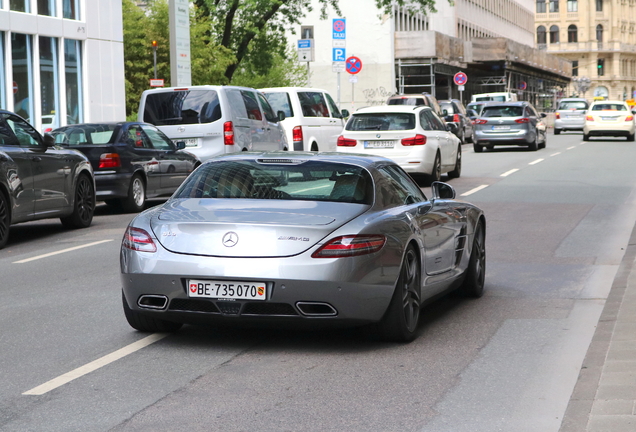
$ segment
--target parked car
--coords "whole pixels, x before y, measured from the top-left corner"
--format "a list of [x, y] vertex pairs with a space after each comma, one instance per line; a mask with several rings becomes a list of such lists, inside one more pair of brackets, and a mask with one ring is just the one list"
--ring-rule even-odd
[[92, 168], [87, 158], [80, 152], [66, 148], [56, 146], [50, 136], [42, 137], [26, 120], [11, 112], [0, 109], [0, 248], [4, 247], [8, 240], [10, 225], [45, 218], [60, 218], [63, 225], [70, 228], [84, 228], [91, 225], [95, 206], [95, 185]]
[[496, 145], [511, 145], [528, 146], [529, 150], [535, 151], [539, 148], [546, 148], [547, 140], [546, 128], [541, 126], [541, 120], [547, 115], [543, 113], [539, 114], [529, 102], [505, 102], [501, 103], [491, 103], [485, 106], [479, 118], [474, 121], [476, 140], [474, 144], [474, 152], [481, 152], [483, 148], [492, 149]]
[[473, 143], [474, 133], [473, 124], [462, 102], [456, 99], [449, 100], [444, 100], [438, 101], [443, 112], [446, 112], [445, 120], [447, 124], [449, 123], [453, 123], [457, 126], [457, 130], [456, 134], [462, 143]]
[[585, 124], [585, 116], [589, 105], [586, 99], [578, 98], [565, 98], [560, 101], [557, 109], [555, 113], [554, 130], [554, 134], [557, 135], [564, 131], [582, 131]]
[[391, 159], [407, 172], [415, 177], [423, 177], [430, 182], [439, 181], [442, 174], [447, 173], [450, 178], [458, 178], [461, 173], [461, 142], [454, 133], [457, 127], [453, 124], [445, 124], [430, 107], [424, 106], [415, 107], [402, 105], [398, 106], [380, 106], [364, 108], [353, 113], [338, 140], [338, 152], [349, 153], [361, 153], [386, 157]]
[[171, 139], [177, 142], [184, 142], [187, 148], [202, 161], [221, 154], [249, 150], [269, 151], [276, 150], [285, 150], [289, 148], [280, 121], [284, 119], [283, 114], [274, 112], [264, 95], [255, 89], [243, 87], [206, 85], [174, 88], [162, 88], [143, 91], [137, 120], [155, 125]]
[[489, 102], [485, 101], [487, 102], [473, 102], [469, 103], [466, 107], [467, 111], [470, 110], [474, 110], [477, 114], [477, 116], [480, 115], [483, 110], [483, 109]]
[[310, 88], [288, 87], [270, 88], [261, 89], [274, 111], [282, 111], [285, 115], [285, 119], [281, 123], [286, 134], [286, 138], [291, 150], [300, 151], [335, 151], [338, 137], [344, 126], [344, 118], [349, 115], [347, 110], [340, 111], [330, 95], [324, 90]]
[[586, 114], [584, 127], [583, 131], [584, 135], [583, 140], [588, 142], [591, 136], [625, 136], [628, 141], [633, 142], [635, 139], [635, 130], [634, 117], [625, 101], [595, 101], [590, 106]]
[[492, 93], [473, 94], [471, 98], [471, 102], [485, 102], [489, 101], [500, 102], [505, 102], [518, 101], [516, 93], [504, 92], [494, 92]]
[[[391, 341], [409, 341], [417, 337], [420, 307], [442, 293], [455, 289], [465, 296], [480, 297], [484, 291], [486, 258], [485, 240], [486, 223], [483, 211], [467, 202], [454, 200], [455, 190], [449, 185], [435, 182], [429, 199], [399, 166], [385, 158], [329, 153], [273, 153], [227, 154], [204, 163], [165, 204], [145, 211], [132, 220], [123, 237], [120, 258], [123, 310], [130, 326], [144, 332], [176, 331], [184, 323], [243, 323], [284, 322], [295, 327], [336, 324], [369, 325], [380, 336]], [[287, 178], [291, 181], [280, 183], [279, 178]]]
[[426, 92], [419, 94], [395, 95], [388, 98], [387, 101], [387, 105], [396, 105], [419, 106], [427, 106], [433, 109], [433, 110], [440, 118], [444, 117], [443, 111], [435, 97]]
[[95, 123], [66, 126], [56, 129], [51, 133], [57, 145], [80, 151], [89, 159], [94, 171], [97, 190], [97, 198], [104, 201], [108, 204], [130, 212], [137, 212], [142, 210], [145, 204], [146, 198], [171, 195], [200, 163], [197, 157], [184, 150], [185, 143], [175, 144], [153, 125], [136, 122], [119, 122], [117, 123]]

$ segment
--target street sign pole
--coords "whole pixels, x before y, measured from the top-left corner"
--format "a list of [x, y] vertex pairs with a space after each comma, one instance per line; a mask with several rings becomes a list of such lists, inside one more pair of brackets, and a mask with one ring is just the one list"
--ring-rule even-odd
[[340, 109], [341, 101], [340, 82], [340, 72], [337, 72], [337, 101], [338, 109]]

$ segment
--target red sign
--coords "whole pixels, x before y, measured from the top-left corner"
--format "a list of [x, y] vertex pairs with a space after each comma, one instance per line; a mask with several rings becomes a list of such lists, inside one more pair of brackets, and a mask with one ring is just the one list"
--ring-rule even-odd
[[465, 85], [467, 81], [467, 75], [463, 72], [459, 72], [454, 75], [454, 81], [456, 85]]
[[16, 94], [18, 93], [18, 86], [17, 82], [13, 81], [13, 93]]
[[351, 74], [356, 74], [360, 72], [362, 68], [362, 64], [361, 60], [357, 57], [353, 56], [350, 57], [345, 60], [346, 71]]
[[164, 85], [164, 79], [150, 79], [150, 86], [153, 87], [163, 87]]

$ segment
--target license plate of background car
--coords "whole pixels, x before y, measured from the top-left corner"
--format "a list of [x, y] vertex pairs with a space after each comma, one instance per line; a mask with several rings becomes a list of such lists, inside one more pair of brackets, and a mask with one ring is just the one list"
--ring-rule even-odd
[[492, 129], [495, 130], [508, 130], [511, 128], [508, 126], [493, 126]]
[[617, 121], [618, 119], [618, 117], [602, 117], [600, 118], [604, 121]]
[[394, 141], [364, 141], [364, 148], [393, 148], [394, 146]]
[[217, 280], [200, 280], [190, 279], [187, 284], [188, 288], [188, 296], [196, 298], [229, 299], [254, 300], [266, 300], [266, 284], [262, 282], [249, 282], [239, 281]]
[[198, 139], [196, 138], [187, 138], [189, 139], [177, 140], [185, 142], [186, 147], [194, 147], [198, 146]]

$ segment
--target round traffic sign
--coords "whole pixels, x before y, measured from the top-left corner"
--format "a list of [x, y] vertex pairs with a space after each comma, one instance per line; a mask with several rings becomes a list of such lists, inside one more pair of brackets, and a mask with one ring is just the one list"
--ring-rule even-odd
[[346, 71], [351, 74], [356, 74], [360, 72], [362, 68], [362, 63], [361, 61], [358, 57], [352, 56], [348, 58], [347, 58], [345, 62], [346, 67]]
[[454, 83], [457, 85], [465, 85], [467, 82], [467, 75], [463, 72], [457, 72], [454, 76]]
[[345, 21], [340, 19], [337, 19], [333, 21], [333, 30], [337, 32], [343, 32], [345, 29]]
[[13, 93], [16, 94], [18, 93], [18, 87], [19, 89], [17, 82], [15, 81], [13, 81]]
[[526, 90], [527, 86], [527, 83], [525, 81], [521, 81], [518, 85], [518, 89], [521, 90]]

